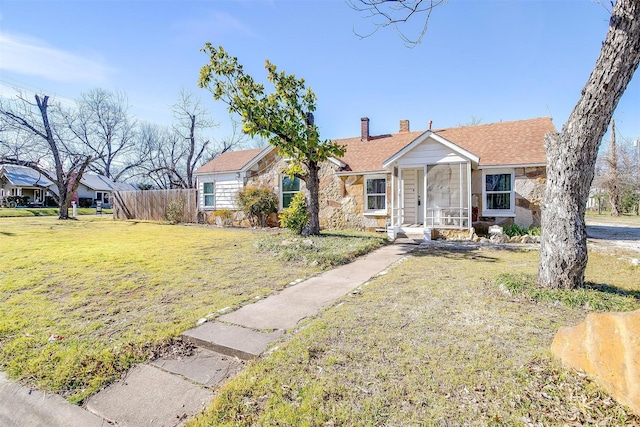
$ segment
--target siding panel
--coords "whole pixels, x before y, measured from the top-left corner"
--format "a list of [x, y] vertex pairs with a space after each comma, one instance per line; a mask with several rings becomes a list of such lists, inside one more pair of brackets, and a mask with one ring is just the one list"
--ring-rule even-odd
[[466, 162], [466, 160], [448, 148], [441, 144], [432, 140], [427, 140], [407, 153], [398, 160], [398, 165], [401, 167], [418, 166], [428, 164], [449, 163]]

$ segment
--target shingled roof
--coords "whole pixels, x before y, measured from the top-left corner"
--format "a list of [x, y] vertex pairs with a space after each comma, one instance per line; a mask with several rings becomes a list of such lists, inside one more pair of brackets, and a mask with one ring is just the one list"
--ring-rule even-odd
[[223, 153], [204, 165], [197, 169], [195, 173], [229, 172], [242, 170], [258, 156], [271, 148], [260, 148], [236, 151], [228, 151]]
[[495, 123], [436, 130], [434, 132], [451, 142], [475, 154], [480, 158], [479, 166], [522, 165], [546, 164], [546, 156], [544, 146], [544, 136], [549, 132], [556, 132], [556, 129], [550, 117]]
[[[432, 130], [432, 132], [479, 157], [479, 166], [505, 166], [546, 164], [546, 157], [544, 147], [544, 135], [549, 132], [556, 132], [555, 128], [550, 117], [530, 119]], [[342, 171], [347, 172], [363, 173], [384, 171], [382, 164], [427, 131], [405, 131], [399, 133], [375, 136], [363, 140], [361, 136], [352, 138], [338, 139], [332, 141], [347, 147], [345, 154], [340, 160], [347, 166]], [[229, 172], [242, 170], [258, 157], [271, 148], [257, 148], [246, 150], [225, 152], [198, 169], [195, 173]]]
[[[549, 132], [557, 130], [549, 117], [531, 119], [433, 130], [432, 132], [479, 157], [479, 166], [505, 166], [546, 164], [546, 157], [544, 147], [544, 135]], [[413, 131], [372, 137], [365, 141], [361, 137], [333, 140], [347, 148], [345, 154], [340, 160], [346, 164], [345, 171], [362, 173], [379, 171], [383, 170], [383, 163], [401, 150], [426, 131]]]
[[395, 134], [376, 136], [370, 137], [370, 140], [362, 140], [361, 137], [333, 140], [334, 142], [347, 147], [344, 156], [339, 159], [347, 165], [344, 171], [363, 172], [374, 172], [383, 170], [383, 162], [420, 136], [425, 131], [416, 131], [412, 132], [402, 132]]

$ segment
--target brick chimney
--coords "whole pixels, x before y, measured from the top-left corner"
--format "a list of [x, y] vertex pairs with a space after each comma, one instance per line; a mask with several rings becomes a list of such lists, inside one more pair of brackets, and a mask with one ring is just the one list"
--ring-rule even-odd
[[367, 117], [362, 117], [361, 120], [361, 139], [362, 141], [366, 141], [370, 140], [369, 125], [369, 118]]
[[401, 120], [400, 121], [399, 128], [399, 132], [401, 133], [405, 133], [410, 131], [409, 120], [405, 119]]

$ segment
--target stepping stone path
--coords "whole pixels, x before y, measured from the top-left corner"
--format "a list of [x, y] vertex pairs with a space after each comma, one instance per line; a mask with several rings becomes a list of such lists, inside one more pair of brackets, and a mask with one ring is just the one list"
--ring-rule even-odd
[[[106, 426], [105, 421], [120, 427], [159, 426], [179, 426], [206, 407], [213, 398], [213, 389], [221, 383], [241, 371], [246, 361], [260, 356], [273, 343], [282, 338], [286, 330], [294, 328], [300, 320], [313, 315], [376, 275], [383, 269], [400, 260], [417, 246], [409, 244], [393, 244], [381, 248], [350, 263], [325, 272], [305, 281], [297, 281], [281, 291], [262, 300], [221, 316], [214, 321], [204, 323], [183, 333], [182, 339], [196, 346], [192, 355], [178, 358], [174, 356], [158, 359], [148, 364], [137, 364], [122, 378], [88, 399], [85, 405], [86, 410], [70, 404], [60, 397], [53, 395], [51, 405], [42, 405], [26, 395], [30, 390], [8, 381], [3, 385], [4, 377], [0, 371], [0, 402], [5, 401], [7, 392], [16, 398], [15, 406], [30, 414], [36, 412], [32, 422], [24, 425], [23, 420], [0, 403], [0, 425], [13, 426], [25, 425], [55, 427]], [[59, 413], [57, 417], [47, 416], [51, 412]]]

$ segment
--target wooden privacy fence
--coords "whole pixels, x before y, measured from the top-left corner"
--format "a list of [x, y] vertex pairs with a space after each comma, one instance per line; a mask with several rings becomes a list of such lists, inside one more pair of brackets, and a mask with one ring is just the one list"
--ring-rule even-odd
[[115, 219], [132, 219], [162, 221], [166, 220], [167, 210], [171, 202], [176, 201], [178, 204], [182, 198], [184, 201], [184, 205], [182, 222], [188, 222], [193, 223], [197, 222], [198, 209], [197, 204], [196, 189], [172, 189], [170, 190], [117, 191], [113, 193], [113, 215]]

